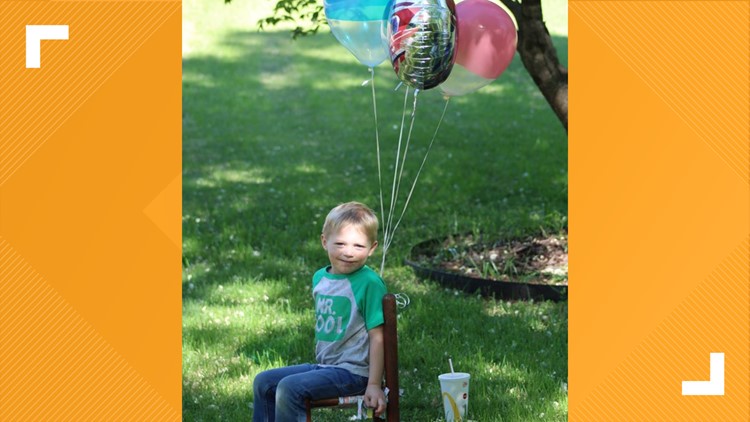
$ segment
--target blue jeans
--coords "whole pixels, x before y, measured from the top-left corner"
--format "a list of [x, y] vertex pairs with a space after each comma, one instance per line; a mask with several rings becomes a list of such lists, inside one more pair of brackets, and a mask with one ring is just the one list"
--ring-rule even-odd
[[305, 422], [306, 418], [305, 399], [315, 400], [334, 397], [358, 395], [364, 394], [367, 386], [368, 378], [353, 374], [346, 369], [330, 367], [325, 367], [315, 364], [304, 364], [273, 369], [262, 372], [254, 378], [254, 405], [253, 422]]

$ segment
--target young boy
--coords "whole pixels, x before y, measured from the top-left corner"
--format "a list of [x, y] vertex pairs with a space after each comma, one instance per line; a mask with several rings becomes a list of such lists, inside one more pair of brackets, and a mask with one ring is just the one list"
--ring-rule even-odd
[[330, 264], [313, 275], [313, 295], [316, 312], [315, 328], [317, 364], [304, 364], [268, 370], [257, 375], [254, 381], [254, 422], [291, 422], [306, 421], [305, 401], [344, 396], [364, 395], [364, 405], [375, 410], [377, 416], [385, 410], [385, 397], [381, 385], [384, 367], [382, 299], [386, 292], [385, 284], [379, 276], [365, 264], [377, 246], [378, 221], [373, 211], [364, 205], [356, 202], [348, 202], [333, 208], [326, 218], [321, 237], [322, 245], [328, 254]]

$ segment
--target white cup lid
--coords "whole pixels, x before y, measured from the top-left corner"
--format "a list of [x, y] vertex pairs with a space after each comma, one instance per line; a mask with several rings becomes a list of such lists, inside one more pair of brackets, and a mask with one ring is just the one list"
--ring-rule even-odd
[[470, 378], [470, 373], [456, 372], [454, 373], [446, 373], [439, 375], [439, 379], [442, 380], [452, 380], [459, 379]]

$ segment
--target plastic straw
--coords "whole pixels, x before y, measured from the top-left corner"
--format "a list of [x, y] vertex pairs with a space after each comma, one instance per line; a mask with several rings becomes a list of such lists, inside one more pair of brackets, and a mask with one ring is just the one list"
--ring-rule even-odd
[[451, 373], [454, 373], [454, 369], [453, 367], [452, 360], [453, 359], [449, 358], [449, 364], [451, 371]]

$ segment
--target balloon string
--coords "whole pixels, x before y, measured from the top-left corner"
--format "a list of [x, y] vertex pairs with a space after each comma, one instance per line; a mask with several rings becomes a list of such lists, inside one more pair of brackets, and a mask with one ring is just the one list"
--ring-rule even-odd
[[394, 172], [392, 183], [392, 190], [391, 194], [389, 212], [384, 232], [384, 240], [383, 253], [381, 265], [381, 274], [382, 276], [386, 258], [388, 247], [391, 243], [389, 234], [393, 215], [395, 209], [396, 179], [398, 171], [398, 164], [400, 156], [406, 110], [409, 90], [409, 86], [406, 86], [402, 116], [401, 125], [397, 147], [397, 152], [395, 161]]
[[[403, 177], [403, 173], [410, 144], [410, 141], [414, 126], [416, 113], [418, 89], [415, 89], [413, 95], [413, 106], [411, 114], [410, 126], [408, 132], [401, 161], [396, 185], [395, 194], [396, 201], [394, 202], [394, 206], [390, 217], [393, 218], [393, 214], [395, 213], [399, 195], [401, 182]], [[387, 246], [391, 245], [395, 227], [392, 223], [390, 226], [389, 242]], [[398, 168], [398, 160], [396, 164]]]
[[[375, 125], [376, 152], [377, 158], [378, 179], [381, 219], [384, 218], [384, 210], [383, 191], [381, 169], [381, 162], [380, 151], [379, 136], [378, 123], [377, 108], [375, 88], [375, 81], [374, 68], [370, 67], [369, 70], [371, 74], [371, 87], [373, 106]], [[380, 274], [383, 275], [384, 260], [382, 261]], [[384, 239], [384, 245], [385, 243], [385, 237]]]
[[414, 125], [417, 103], [417, 96], [420, 90], [415, 89], [413, 96], [413, 106], [411, 115], [411, 119], [403, 156], [401, 161], [401, 165], [399, 173], [398, 181], [396, 189], [396, 195], [397, 197], [400, 190], [400, 186], [402, 178], [407, 155], [409, 149], [411, 137]]
[[[391, 236], [389, 240], [392, 240], [393, 235], [398, 227], [405, 213], [422, 170], [436, 138], [438, 132], [447, 110], [450, 98], [447, 96], [444, 108], [432, 138], [429, 144], [417, 173], [416, 174], [410, 190], [405, 202], [402, 212], [391, 233]], [[384, 247], [388, 247], [391, 245], [389, 244]], [[416, 101], [415, 106], [416, 108]]]

